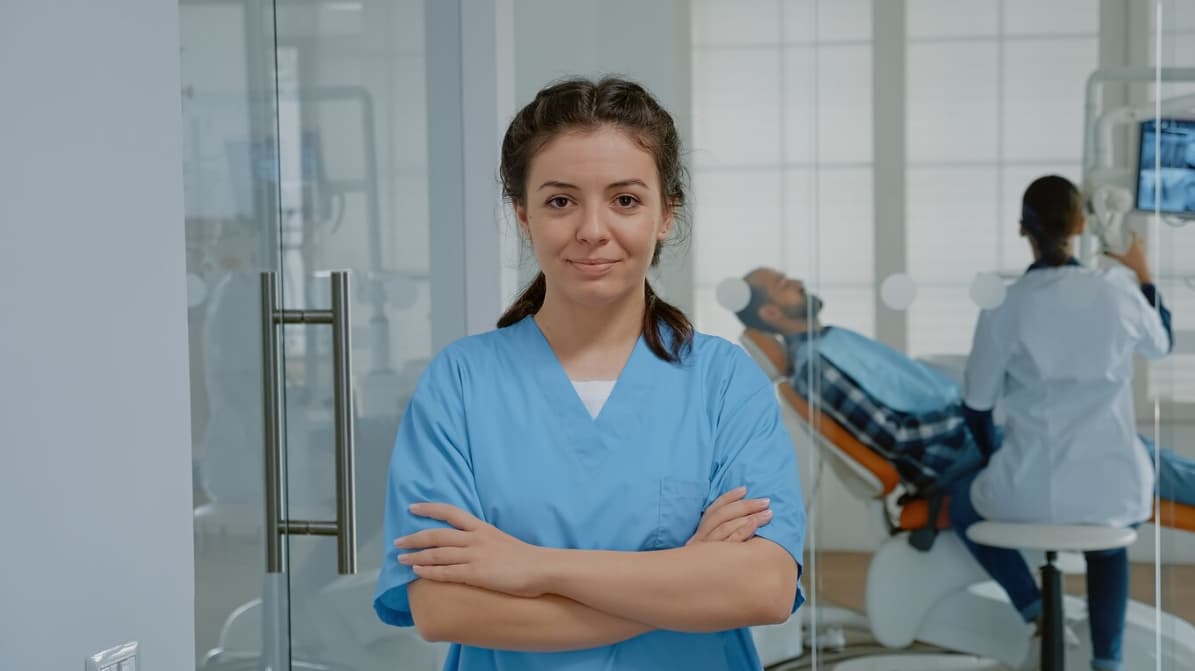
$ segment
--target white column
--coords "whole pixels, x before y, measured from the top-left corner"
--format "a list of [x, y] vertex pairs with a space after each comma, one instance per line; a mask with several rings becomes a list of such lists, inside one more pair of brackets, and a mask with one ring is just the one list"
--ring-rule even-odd
[[874, 189], [874, 261], [876, 338], [901, 352], [908, 348], [907, 311], [888, 308], [879, 299], [878, 285], [891, 274], [907, 272], [906, 230], [906, 24], [904, 0], [873, 0], [873, 105]]

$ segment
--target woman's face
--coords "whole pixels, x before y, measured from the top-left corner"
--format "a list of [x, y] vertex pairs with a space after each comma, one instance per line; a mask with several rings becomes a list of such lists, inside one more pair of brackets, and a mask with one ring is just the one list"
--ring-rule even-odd
[[652, 154], [638, 145], [626, 132], [605, 125], [594, 130], [564, 133], [549, 141], [531, 161], [525, 202], [516, 204], [516, 215], [525, 234], [530, 238], [539, 266], [545, 275], [549, 293], [578, 304], [595, 307], [607, 305], [642, 289], [657, 244], [667, 236], [674, 219], [662, 196], [659, 176]]

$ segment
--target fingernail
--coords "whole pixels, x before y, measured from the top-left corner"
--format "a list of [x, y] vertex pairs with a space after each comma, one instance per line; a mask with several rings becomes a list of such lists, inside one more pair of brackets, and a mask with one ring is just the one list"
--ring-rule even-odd
[[760, 514], [765, 518], [769, 518], [773, 516], [773, 511], [769, 509], [764, 511]]
[[762, 507], [766, 507], [770, 506], [770, 498], [765, 498], [757, 500]]
[[398, 557], [398, 562], [404, 564], [409, 564], [411, 560], [410, 559], [410, 555], [404, 554]]
[[741, 486], [739, 487], [738, 487], [733, 490], [735, 492], [744, 493], [748, 490], [745, 486]]
[[397, 539], [393, 542], [393, 543], [395, 547], [397, 547], [401, 548], [405, 542], [406, 541], [406, 537], [402, 537]]

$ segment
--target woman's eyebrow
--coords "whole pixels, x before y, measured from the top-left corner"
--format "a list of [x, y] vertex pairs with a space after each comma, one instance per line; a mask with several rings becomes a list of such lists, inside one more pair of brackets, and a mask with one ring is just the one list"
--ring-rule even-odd
[[629, 179], [618, 181], [610, 184], [607, 189], [623, 188], [629, 186], [639, 186], [643, 188], [649, 188], [643, 180], [636, 178]]
[[536, 191], [551, 187], [567, 189], [579, 190], [578, 186], [568, 183], [554, 180], [550, 180], [543, 183]]

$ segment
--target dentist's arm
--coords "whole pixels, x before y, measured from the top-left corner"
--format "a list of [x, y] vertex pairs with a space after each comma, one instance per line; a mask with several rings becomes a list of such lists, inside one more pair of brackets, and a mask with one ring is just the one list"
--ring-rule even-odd
[[1134, 272], [1137, 276], [1141, 291], [1149, 308], [1141, 311], [1142, 335], [1139, 341], [1138, 352], [1149, 358], [1159, 358], [1169, 353], [1173, 349], [1174, 338], [1170, 312], [1165, 305], [1159, 292], [1153, 283], [1147, 260], [1147, 256], [1140, 238], [1134, 234], [1132, 242], [1123, 256], [1105, 251], [1107, 255], [1123, 264]]

